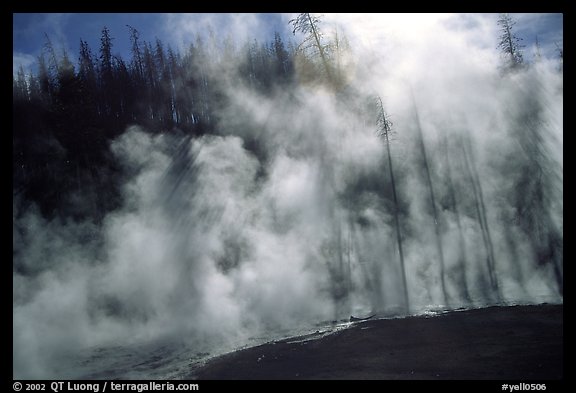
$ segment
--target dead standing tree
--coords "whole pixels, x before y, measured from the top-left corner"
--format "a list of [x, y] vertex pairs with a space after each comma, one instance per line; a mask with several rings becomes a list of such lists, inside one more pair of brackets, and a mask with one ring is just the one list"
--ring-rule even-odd
[[394, 173], [390, 145], [390, 136], [392, 123], [389, 120], [384, 110], [381, 98], [377, 95], [376, 99], [377, 111], [377, 124], [380, 136], [384, 139], [387, 152], [389, 173], [392, 189], [394, 208], [394, 215], [396, 234], [400, 263], [402, 281], [406, 312], [410, 312], [410, 304], [407, 286], [406, 271], [402, 243], [402, 237], [400, 228], [398, 203]]
[[[337, 159], [333, 152], [327, 147], [326, 143], [319, 143], [319, 149], [318, 153], [320, 163], [321, 181], [324, 185], [324, 196], [327, 200], [327, 220], [332, 223], [333, 232], [325, 242], [323, 248], [329, 273], [331, 275], [332, 295], [336, 305], [336, 318], [350, 311], [351, 274], [350, 269], [350, 256], [345, 259], [346, 249], [350, 252], [351, 246], [345, 247], [345, 243], [343, 231], [343, 212], [338, 203], [337, 192], [337, 186], [335, 170]], [[292, 24], [294, 35], [298, 32], [304, 34], [304, 39], [297, 49], [303, 63], [307, 67], [301, 75], [304, 81], [323, 82], [332, 92], [336, 91], [334, 72], [329, 53], [332, 49], [332, 45], [324, 43], [322, 31], [319, 29], [320, 19], [307, 13], [303, 13], [288, 22]], [[316, 62], [320, 58], [320, 65]]]
[[322, 64], [322, 70], [325, 75], [329, 85], [333, 84], [334, 78], [332, 68], [330, 64], [329, 58], [330, 44], [323, 44], [323, 35], [318, 26], [321, 22], [319, 17], [312, 16], [308, 13], [303, 13], [288, 22], [293, 25], [293, 34], [299, 32], [305, 35], [303, 42], [298, 46], [297, 50], [306, 54], [307, 52], [309, 58], [319, 57]]

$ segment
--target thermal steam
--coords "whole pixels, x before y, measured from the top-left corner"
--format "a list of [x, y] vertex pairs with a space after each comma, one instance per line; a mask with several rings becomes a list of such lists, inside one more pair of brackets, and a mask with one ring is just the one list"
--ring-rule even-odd
[[[61, 358], [100, 346], [175, 337], [189, 344], [220, 346], [270, 332], [373, 313], [383, 316], [415, 314], [430, 308], [473, 307], [501, 303], [561, 302], [562, 198], [562, 77], [550, 62], [504, 77], [487, 55], [487, 49], [469, 45], [466, 36], [446, 41], [434, 55], [418, 45], [420, 58], [434, 61], [419, 64], [412, 53], [398, 51], [398, 67], [378, 67], [379, 48], [359, 49], [346, 73], [348, 89], [337, 93], [323, 85], [305, 84], [269, 95], [261, 94], [235, 79], [234, 64], [221, 77], [226, 99], [218, 114], [218, 127], [213, 134], [194, 137], [176, 131], [153, 134], [139, 126], [129, 127], [109, 148], [125, 174], [121, 208], [108, 213], [100, 224], [60, 219], [48, 221], [32, 207], [21, 213], [19, 201], [14, 199], [14, 334], [14, 378], [50, 378], [63, 374]], [[526, 171], [545, 166], [552, 187], [537, 210], [522, 211], [520, 190]], [[370, 99], [379, 94], [392, 121], [390, 144], [398, 202], [394, 208], [386, 147], [379, 133]], [[560, 250], [551, 250], [545, 263], [534, 242], [547, 242], [546, 231], [559, 235]], [[528, 236], [521, 218], [529, 214], [546, 225], [541, 235]], [[397, 218], [403, 242], [406, 289], [402, 283], [394, 214]], [[350, 25], [347, 33], [362, 36], [360, 26]], [[427, 164], [423, 160], [421, 146], [425, 146]], [[430, 186], [436, 199], [431, 206]]]

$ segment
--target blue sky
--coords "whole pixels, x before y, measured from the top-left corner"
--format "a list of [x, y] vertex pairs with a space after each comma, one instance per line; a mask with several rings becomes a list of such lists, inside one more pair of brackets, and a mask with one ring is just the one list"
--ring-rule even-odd
[[[276, 29], [285, 36], [289, 32], [288, 25], [283, 23], [280, 14], [177, 14], [143, 13], [27, 13], [23, 14], [13, 14], [13, 65], [15, 69], [21, 64], [28, 68], [42, 51], [46, 33], [57, 50], [65, 49], [72, 59], [77, 59], [80, 39], [87, 41], [95, 55], [99, 49], [102, 27], [107, 26], [113, 38], [113, 53], [122, 55], [125, 60], [130, 57], [130, 35], [127, 24], [139, 30], [141, 40], [153, 42], [158, 38], [166, 45], [170, 45], [175, 49], [181, 50], [195, 40], [196, 35], [207, 32], [209, 27], [215, 32], [223, 32], [237, 38], [246, 38], [267, 41], [273, 39]], [[253, 34], [248, 37], [249, 28]]]
[[[272, 40], [274, 32], [278, 30], [287, 40], [293, 37], [288, 22], [295, 14], [166, 14], [144, 13], [78, 13], [74, 14], [54, 13], [30, 14], [13, 14], [13, 67], [15, 71], [22, 64], [27, 71], [31, 69], [45, 42], [44, 33], [48, 34], [56, 50], [66, 49], [72, 59], [77, 59], [80, 39], [86, 40], [95, 54], [98, 50], [101, 31], [104, 26], [108, 27], [114, 40], [114, 54], [120, 54], [125, 59], [130, 58], [129, 24], [139, 30], [142, 40], [153, 42], [156, 37], [176, 49], [182, 50], [195, 39], [196, 34], [205, 34], [210, 27], [217, 33], [235, 38], [239, 42], [256, 39], [262, 42]], [[496, 14], [465, 14], [459, 15], [431, 14], [325, 14], [324, 19], [325, 24], [336, 23], [350, 35], [369, 37], [372, 43], [379, 42], [374, 33], [382, 29], [382, 36], [403, 36], [419, 34], [421, 25], [443, 23], [449, 33], [473, 31], [478, 35], [472, 41], [496, 50], [497, 38]], [[563, 40], [563, 14], [510, 14], [517, 22], [516, 33], [524, 39], [526, 60], [531, 60], [533, 56], [532, 44], [537, 34], [544, 55], [550, 57], [557, 54], [555, 42], [562, 46]], [[418, 39], [427, 39], [423, 32]], [[396, 28], [386, 30], [384, 26]], [[373, 32], [365, 31], [369, 27]]]

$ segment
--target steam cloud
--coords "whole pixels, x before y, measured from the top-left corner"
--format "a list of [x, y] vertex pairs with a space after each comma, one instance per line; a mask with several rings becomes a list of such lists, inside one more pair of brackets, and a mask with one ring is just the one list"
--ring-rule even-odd
[[[233, 66], [223, 81], [228, 103], [219, 114], [217, 134], [194, 138], [176, 133], [153, 135], [133, 125], [109, 147], [126, 175], [123, 207], [108, 214], [101, 225], [57, 219], [47, 222], [33, 207], [20, 213], [18, 200], [14, 199], [14, 334], [14, 378], [47, 378], [75, 374], [62, 365], [68, 355], [100, 346], [142, 342], [160, 338], [177, 338], [199, 348], [242, 342], [257, 335], [372, 312], [395, 316], [404, 305], [389, 186], [385, 145], [363, 108], [368, 94], [380, 94], [393, 122], [392, 153], [398, 184], [410, 314], [436, 307], [480, 306], [500, 302], [562, 302], [553, 265], [538, 263], [532, 240], [518, 226], [503, 224], [519, 210], [510, 181], [522, 170], [519, 165], [531, 151], [517, 142], [537, 128], [555, 177], [552, 201], [545, 212], [551, 225], [562, 235], [562, 77], [548, 61], [504, 79], [498, 72], [496, 59], [481, 45], [467, 46], [474, 35], [469, 32], [439, 43], [434, 51], [420, 44], [415, 53], [397, 52], [397, 67], [378, 65], [386, 53], [357, 44], [356, 61], [350, 60], [348, 82], [354, 91], [369, 92], [342, 99], [320, 86], [310, 85], [264, 97], [234, 80]], [[448, 303], [441, 292], [438, 254], [418, 143], [418, 126], [426, 144], [438, 201]], [[501, 299], [491, 290], [483, 232], [473, 205], [473, 191], [462, 144], [480, 178]], [[448, 171], [459, 200], [459, 219], [449, 207]], [[357, 24], [348, 24], [348, 35], [374, 42]], [[536, 106], [539, 110], [537, 126], [525, 121]], [[447, 37], [448, 26], [432, 26]], [[247, 141], [256, 141], [257, 149], [247, 147]]]

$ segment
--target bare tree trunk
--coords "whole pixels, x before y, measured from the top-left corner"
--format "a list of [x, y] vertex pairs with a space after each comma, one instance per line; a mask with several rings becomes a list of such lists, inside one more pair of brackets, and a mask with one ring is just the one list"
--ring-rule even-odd
[[484, 202], [483, 194], [477, 171], [475, 167], [471, 150], [469, 136], [467, 133], [466, 138], [466, 143], [464, 142], [463, 137], [460, 137], [460, 143], [464, 159], [466, 170], [471, 182], [474, 195], [476, 211], [481, 228], [482, 235], [487, 254], [487, 264], [489, 275], [490, 286], [498, 301], [501, 301], [501, 296], [495, 270], [495, 262], [493, 248], [488, 224], [486, 216], [486, 208]]
[[332, 84], [333, 80], [329, 66], [328, 60], [325, 53], [320, 41], [319, 33], [318, 33], [314, 22], [311, 17], [309, 13], [307, 13], [306, 16], [309, 22], [310, 26], [312, 30], [315, 41], [317, 47], [324, 67], [329, 81]]
[[444, 298], [444, 302], [448, 305], [448, 299], [445, 282], [445, 261], [438, 219], [438, 214], [436, 206], [436, 200], [433, 187], [429, 165], [429, 162], [425, 145], [420, 121], [413, 93], [411, 89], [412, 100], [414, 108], [414, 112], [418, 134], [419, 144], [422, 156], [427, 185], [429, 193], [430, 203], [432, 210], [434, 225], [436, 242], [440, 264], [439, 263], [440, 271], [440, 277], [442, 293]]
[[450, 204], [455, 216], [459, 237], [460, 250], [459, 251], [459, 257], [460, 273], [458, 283], [461, 285], [462, 293], [465, 302], [470, 303], [471, 299], [469, 293], [467, 282], [467, 273], [466, 244], [462, 229], [461, 220], [456, 197], [456, 192], [452, 178], [452, 174], [450, 164], [450, 159], [447, 133], [443, 133], [444, 141], [446, 164], [446, 174], [450, 198]]
[[405, 263], [402, 244], [402, 239], [399, 220], [398, 202], [395, 181], [392, 161], [389, 137], [390, 130], [390, 123], [386, 118], [382, 102], [380, 97], [378, 97], [379, 113], [381, 132], [384, 137], [387, 151], [389, 173], [391, 181], [393, 195], [394, 209], [394, 215], [397, 241], [400, 260], [402, 281], [405, 303], [406, 312], [410, 312], [410, 304], [407, 286]]

